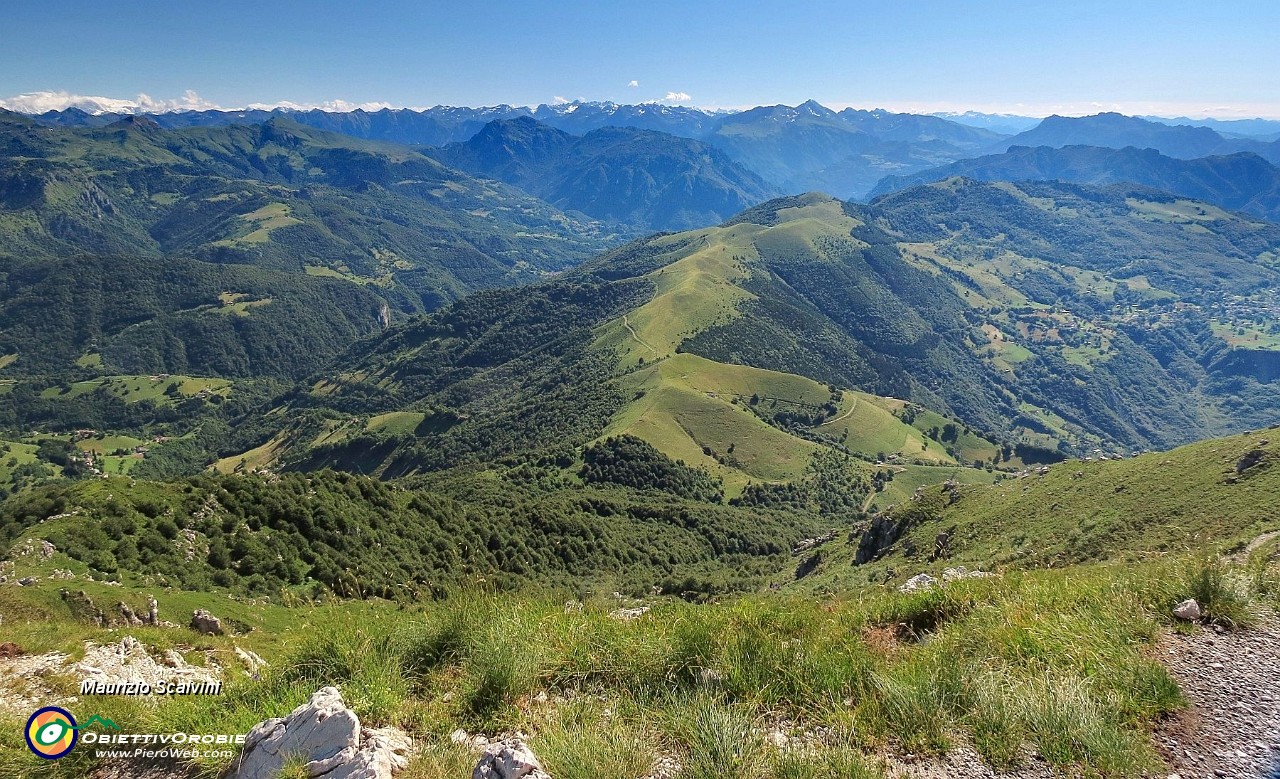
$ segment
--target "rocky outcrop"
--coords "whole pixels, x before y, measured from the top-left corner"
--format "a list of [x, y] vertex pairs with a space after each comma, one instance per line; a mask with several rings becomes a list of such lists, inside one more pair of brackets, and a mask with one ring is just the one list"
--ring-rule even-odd
[[1239, 459], [1235, 467], [1236, 474], [1242, 474], [1246, 471], [1256, 466], [1264, 460], [1266, 456], [1266, 452], [1261, 449], [1252, 449]]
[[254, 652], [250, 650], [245, 650], [237, 646], [233, 648], [235, 656], [241, 661], [249, 675], [257, 678], [259, 671], [268, 666], [267, 662]]
[[537, 758], [529, 748], [520, 739], [510, 739], [488, 745], [473, 772], [472, 779], [551, 779], [550, 775], [545, 772]]
[[889, 516], [885, 514], [878, 514], [873, 516], [868, 526], [860, 536], [855, 558], [855, 565], [862, 565], [876, 560], [888, 550], [899, 538], [905, 530], [904, 524], [895, 521]]
[[922, 573], [908, 579], [908, 581], [898, 587], [899, 592], [908, 593], [931, 589], [938, 584], [937, 579], [926, 573]]
[[198, 609], [194, 611], [190, 624], [190, 627], [203, 634], [214, 635], [224, 635], [224, 630], [220, 619], [204, 609]]
[[804, 552], [822, 545], [834, 540], [837, 535], [837, 530], [832, 530], [817, 537], [804, 539], [798, 542], [792, 549], [792, 555], [798, 555]]
[[897, 589], [901, 592], [908, 593], [931, 589], [935, 587], [959, 580], [979, 578], [987, 578], [999, 575], [994, 573], [977, 570], [969, 570], [963, 566], [945, 568], [942, 574], [941, 581], [926, 573], [922, 573], [912, 577]]
[[159, 662], [154, 659], [144, 644], [131, 636], [125, 636], [117, 643], [101, 645], [86, 642], [84, 659], [72, 666], [72, 670], [80, 680], [109, 685], [144, 683], [154, 685], [176, 680], [191, 684], [213, 684], [219, 681], [218, 669], [190, 665], [174, 649]]
[[955, 529], [953, 528], [935, 536], [933, 555], [930, 559], [934, 561], [948, 557], [950, 554], [950, 545]]
[[69, 608], [74, 618], [100, 627], [108, 627], [109, 619], [103, 610], [97, 606], [84, 590], [73, 592], [63, 588], [60, 592], [60, 597]]
[[637, 607], [616, 609], [609, 614], [610, 617], [621, 621], [631, 621], [639, 618], [649, 611], [651, 607], [645, 606], [639, 606]]
[[[11, 551], [11, 558], [35, 556], [42, 560], [51, 559], [57, 548], [47, 540], [29, 538], [22, 543], [14, 546]], [[48, 519], [55, 519], [61, 517], [55, 516]], [[71, 516], [69, 514], [60, 516]]]
[[135, 613], [129, 605], [122, 601], [117, 603], [116, 608], [123, 622], [127, 626], [140, 626], [144, 624], [142, 619]]
[[284, 718], [271, 718], [260, 723], [248, 733], [243, 751], [228, 773], [228, 779], [275, 779], [288, 759], [304, 761], [306, 775], [314, 779], [388, 779], [407, 765], [411, 742], [407, 735], [394, 728], [378, 729], [362, 728], [358, 716], [344, 704], [338, 689], [326, 686], [313, 694], [308, 702], [299, 706]]

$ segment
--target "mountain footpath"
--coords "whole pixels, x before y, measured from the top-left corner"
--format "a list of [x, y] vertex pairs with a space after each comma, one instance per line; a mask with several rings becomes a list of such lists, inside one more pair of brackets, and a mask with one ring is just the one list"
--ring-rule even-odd
[[1156, 732], [1157, 745], [1172, 771], [1187, 779], [1200, 776], [1251, 779], [1280, 776], [1280, 621], [1273, 613], [1252, 629], [1235, 632], [1203, 630], [1190, 634], [1174, 632], [1165, 637], [1157, 651], [1190, 702], [1190, 706], [1162, 725]]

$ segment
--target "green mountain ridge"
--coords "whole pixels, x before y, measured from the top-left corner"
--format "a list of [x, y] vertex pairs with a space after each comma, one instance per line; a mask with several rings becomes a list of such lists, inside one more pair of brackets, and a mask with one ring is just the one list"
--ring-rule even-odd
[[[772, 231], [767, 226], [741, 220], [735, 224], [637, 242], [594, 261], [562, 279], [524, 289], [487, 292], [468, 297], [446, 311], [393, 330], [351, 351], [342, 372], [318, 376], [309, 391], [291, 400], [283, 412], [284, 428], [252, 452], [223, 459], [219, 467], [232, 470], [266, 462], [306, 470], [331, 466], [389, 478], [511, 458], [517, 461], [551, 449], [576, 459], [575, 448], [619, 435], [642, 439], [667, 458], [704, 471], [722, 485], [726, 499], [817, 505], [816, 484], [828, 485], [845, 511], [859, 512], [896, 473], [952, 473], [980, 459], [992, 464], [1003, 457], [998, 442], [917, 406], [790, 373], [700, 357], [688, 337], [733, 315], [735, 303], [749, 295], [739, 284], [740, 251], [755, 251], [752, 241]], [[808, 217], [848, 222], [835, 200], [808, 197], [798, 209]], [[991, 480], [991, 473], [977, 469], [967, 479]], [[795, 495], [776, 493], [788, 483], [801, 491]], [[1002, 459], [1018, 461], [1009, 450]]]
[[[1164, 447], [1273, 419], [1277, 411], [1268, 388], [1269, 341], [1251, 342], [1218, 317], [1254, 320], [1267, 314], [1279, 229], [1147, 190], [996, 184], [951, 179], [858, 207], [815, 195], [772, 201], [715, 228], [644, 239], [593, 261], [555, 282], [463, 301], [449, 312], [393, 332], [352, 352], [342, 373], [322, 375], [296, 406], [367, 416], [411, 411], [419, 421], [393, 440], [356, 422], [337, 437], [310, 432], [303, 438], [326, 441], [305, 467], [328, 464], [391, 475], [554, 445], [580, 446], [602, 435], [635, 434], [671, 457], [707, 469], [735, 488], [800, 479], [818, 446], [877, 456], [880, 447], [842, 445], [832, 419], [848, 412], [853, 390], [902, 399], [889, 415], [902, 425], [904, 401], [951, 416], [979, 436], [960, 460], [994, 463], [1002, 445], [1074, 450]], [[885, 452], [906, 456], [905, 437]], [[933, 455], [929, 439], [916, 455]], [[941, 462], [956, 462], [944, 445]]]

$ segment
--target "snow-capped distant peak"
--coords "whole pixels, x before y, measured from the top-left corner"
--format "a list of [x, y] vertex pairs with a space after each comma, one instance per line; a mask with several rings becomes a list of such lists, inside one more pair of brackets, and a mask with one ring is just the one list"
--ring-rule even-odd
[[356, 103], [344, 100], [331, 100], [316, 104], [305, 104], [288, 101], [269, 103], [251, 103], [246, 106], [226, 107], [205, 99], [193, 90], [187, 90], [180, 99], [157, 99], [143, 93], [132, 99], [127, 99], [80, 95], [62, 91], [38, 91], [0, 99], [0, 108], [21, 113], [35, 114], [74, 109], [93, 115], [108, 114], [154, 114], [193, 111], [279, 110], [294, 111], [320, 110], [329, 112], [376, 111], [393, 108], [390, 103], [380, 102]]

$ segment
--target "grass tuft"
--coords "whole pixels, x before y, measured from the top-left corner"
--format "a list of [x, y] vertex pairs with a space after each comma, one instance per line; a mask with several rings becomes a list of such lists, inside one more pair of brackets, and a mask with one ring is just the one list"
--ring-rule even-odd
[[706, 695], [675, 701], [668, 713], [668, 730], [683, 748], [684, 770], [682, 776], [688, 779], [719, 779], [726, 775], [745, 779], [765, 779], [768, 765], [767, 746], [757, 726], [757, 717], [754, 711], [741, 704], [727, 704]]

